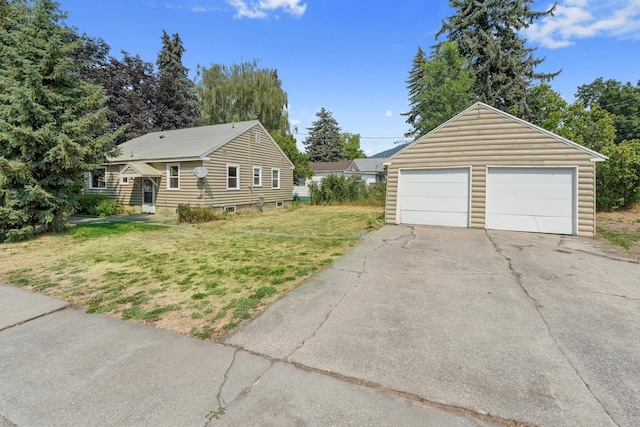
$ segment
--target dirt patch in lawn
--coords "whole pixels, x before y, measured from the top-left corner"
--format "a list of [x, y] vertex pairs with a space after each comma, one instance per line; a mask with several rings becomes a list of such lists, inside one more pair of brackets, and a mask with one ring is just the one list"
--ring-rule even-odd
[[632, 207], [613, 212], [599, 212], [597, 215], [597, 225], [598, 237], [603, 239], [615, 245], [620, 254], [636, 260], [640, 262], [640, 202]]
[[124, 319], [146, 323], [205, 339], [220, 336], [240, 325], [317, 271], [329, 265], [361, 240], [373, 222], [378, 221], [383, 208], [369, 207], [331, 207], [303, 206], [262, 213], [234, 215], [212, 222], [186, 227], [133, 223], [80, 224], [69, 232], [42, 236], [32, 241], [0, 245], [0, 280], [9, 283], [66, 300], [85, 307], [88, 312], [110, 314]]

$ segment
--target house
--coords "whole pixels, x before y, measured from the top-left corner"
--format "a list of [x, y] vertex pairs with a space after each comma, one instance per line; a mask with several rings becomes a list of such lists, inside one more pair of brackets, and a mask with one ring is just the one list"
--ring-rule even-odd
[[386, 222], [398, 224], [420, 224], [591, 236], [595, 236], [595, 179], [597, 162], [604, 161], [607, 157], [511, 115], [482, 103], [478, 102], [386, 160], [387, 178]]
[[291, 203], [293, 188], [293, 164], [258, 120], [241, 122], [176, 130], [153, 132], [126, 142], [119, 146], [121, 153], [88, 175], [85, 192], [105, 194], [117, 200], [123, 205], [144, 213], [161, 212], [173, 215], [179, 204], [210, 207], [218, 211], [234, 212], [240, 210], [282, 207]]
[[385, 181], [386, 172], [384, 168], [384, 158], [364, 158], [346, 161], [334, 162], [310, 162], [311, 168], [314, 173], [311, 179], [312, 182], [320, 182], [326, 175], [353, 176], [357, 176], [368, 185], [372, 183], [381, 182]]

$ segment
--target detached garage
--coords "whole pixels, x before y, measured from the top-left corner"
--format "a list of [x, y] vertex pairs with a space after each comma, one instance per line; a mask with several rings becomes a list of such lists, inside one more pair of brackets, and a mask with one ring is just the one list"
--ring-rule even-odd
[[595, 236], [595, 162], [607, 160], [605, 156], [485, 104], [477, 103], [388, 159], [386, 223], [452, 226], [590, 236]]

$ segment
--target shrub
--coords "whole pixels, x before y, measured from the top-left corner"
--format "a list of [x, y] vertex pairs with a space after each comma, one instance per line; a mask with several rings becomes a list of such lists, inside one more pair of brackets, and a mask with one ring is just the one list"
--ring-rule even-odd
[[188, 204], [181, 204], [177, 206], [178, 221], [181, 223], [187, 222], [188, 223], [200, 223], [212, 221], [218, 218], [217, 217], [214, 212], [213, 209], [205, 207], [192, 207]]
[[310, 188], [311, 204], [353, 204], [376, 205], [384, 205], [386, 194], [386, 183], [375, 183], [368, 186], [357, 176], [352, 176], [348, 177], [335, 175], [329, 175], [323, 178], [321, 184], [311, 183]]
[[124, 213], [124, 207], [112, 198], [102, 194], [82, 194], [79, 199], [79, 203], [80, 207], [77, 213], [86, 215], [103, 216], [117, 215]]
[[609, 157], [607, 161], [597, 164], [597, 206], [599, 210], [613, 210], [630, 205], [640, 200], [640, 140], [634, 140], [624, 141], [617, 145], [612, 143], [606, 145], [601, 152]]

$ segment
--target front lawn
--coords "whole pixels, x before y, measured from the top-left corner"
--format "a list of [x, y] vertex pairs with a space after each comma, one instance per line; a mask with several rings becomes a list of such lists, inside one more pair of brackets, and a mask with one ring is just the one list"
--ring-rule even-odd
[[109, 223], [78, 225], [67, 233], [42, 236], [32, 241], [0, 245], [0, 280], [60, 298], [86, 307], [89, 312], [106, 313], [124, 318], [152, 323], [156, 326], [204, 338], [224, 334], [334, 260], [359, 242], [368, 226], [381, 216], [382, 208], [371, 207], [317, 206], [303, 206], [263, 213], [233, 215], [225, 219], [189, 227], [175, 227], [136, 223]]

